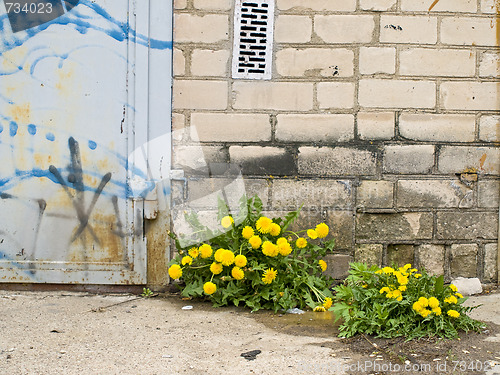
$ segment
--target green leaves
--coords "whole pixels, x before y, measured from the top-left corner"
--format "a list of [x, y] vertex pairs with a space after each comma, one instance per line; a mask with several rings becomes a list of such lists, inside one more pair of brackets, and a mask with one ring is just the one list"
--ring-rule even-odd
[[[351, 263], [351, 268], [345, 283], [334, 288], [335, 293], [335, 301], [333, 311], [337, 317], [341, 316], [343, 320], [340, 330], [340, 337], [349, 337], [359, 333], [375, 334], [379, 337], [389, 338], [403, 336], [408, 339], [434, 335], [451, 338], [458, 337], [458, 330], [480, 330], [483, 324], [466, 316], [471, 308], [462, 306], [464, 298], [457, 298], [457, 303], [450, 302], [449, 296], [456, 296], [452, 288], [444, 285], [444, 276], [430, 276], [423, 269], [420, 273], [409, 267], [394, 268], [386, 267], [382, 269], [375, 266], [370, 267], [362, 263]], [[450, 317], [446, 312], [452, 309], [460, 314], [457, 318]], [[424, 301], [422, 306], [419, 301]]]

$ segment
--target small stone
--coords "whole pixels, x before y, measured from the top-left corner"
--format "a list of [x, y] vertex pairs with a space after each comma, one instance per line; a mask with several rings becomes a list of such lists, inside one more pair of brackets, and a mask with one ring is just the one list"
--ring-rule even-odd
[[480, 280], [477, 278], [467, 278], [459, 277], [455, 279], [450, 282], [457, 287], [458, 292], [465, 296], [471, 296], [469, 295], [479, 294], [483, 291]]
[[193, 308], [193, 306], [189, 305], [182, 307], [182, 310], [192, 310]]
[[168, 354], [164, 355], [162, 355], [162, 358], [173, 358], [173, 356]]

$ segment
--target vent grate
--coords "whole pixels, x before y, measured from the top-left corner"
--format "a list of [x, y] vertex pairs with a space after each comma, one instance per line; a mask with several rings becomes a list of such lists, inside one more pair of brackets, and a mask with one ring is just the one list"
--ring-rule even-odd
[[273, 34], [274, 26], [274, 0], [256, 0], [252, 1], [244, 0], [236, 0], [235, 9], [234, 44], [233, 49], [232, 72], [232, 77], [236, 79], [271, 79], [272, 71]]

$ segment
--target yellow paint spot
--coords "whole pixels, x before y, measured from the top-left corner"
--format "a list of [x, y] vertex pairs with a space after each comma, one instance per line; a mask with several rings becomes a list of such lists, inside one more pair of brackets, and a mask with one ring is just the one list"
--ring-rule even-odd
[[24, 103], [26, 104], [13, 105], [9, 107], [7, 112], [8, 116], [9, 116], [14, 119], [14, 121], [20, 125], [27, 125], [30, 123], [31, 113], [31, 107], [30, 103]]

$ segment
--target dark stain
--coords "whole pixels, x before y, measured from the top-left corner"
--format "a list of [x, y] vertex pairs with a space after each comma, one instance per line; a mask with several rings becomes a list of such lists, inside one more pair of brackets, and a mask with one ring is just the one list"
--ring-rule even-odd
[[384, 28], [389, 29], [395, 30], [397, 31], [401, 31], [404, 29], [399, 25], [394, 25], [391, 24], [384, 26]]

